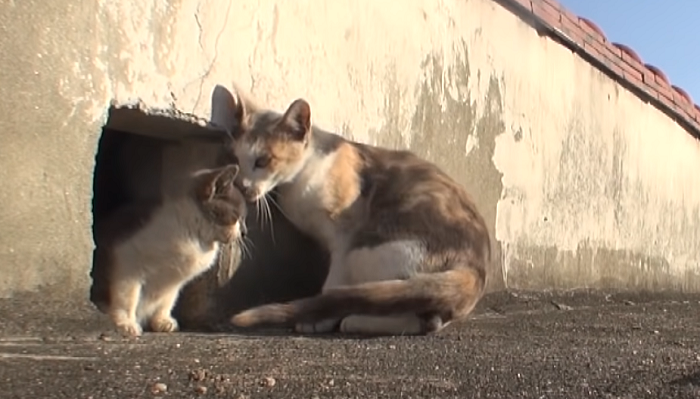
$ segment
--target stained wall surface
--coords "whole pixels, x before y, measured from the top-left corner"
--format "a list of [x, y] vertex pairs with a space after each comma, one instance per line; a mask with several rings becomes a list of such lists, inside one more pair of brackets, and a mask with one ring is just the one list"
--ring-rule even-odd
[[92, 179], [98, 140], [109, 107], [140, 103], [145, 110], [175, 110], [208, 119], [213, 86], [235, 82], [266, 106], [280, 110], [300, 96], [311, 102], [314, 122], [354, 140], [412, 150], [443, 167], [471, 191], [490, 227], [494, 249], [490, 289], [509, 287], [535, 289], [594, 287], [664, 290], [700, 291], [700, 186], [693, 181], [700, 164], [700, 145], [688, 130], [614, 78], [494, 0], [405, 0], [401, 2], [343, 0], [311, 4], [307, 2], [192, 0], [125, 2], [60, 0], [45, 2], [26, 0], [0, 4], [0, 49], [3, 53], [0, 103], [4, 116], [0, 121], [0, 178], [5, 185], [0, 194], [0, 298], [23, 292], [48, 292], [61, 296], [87, 295], [92, 252], [91, 217]]

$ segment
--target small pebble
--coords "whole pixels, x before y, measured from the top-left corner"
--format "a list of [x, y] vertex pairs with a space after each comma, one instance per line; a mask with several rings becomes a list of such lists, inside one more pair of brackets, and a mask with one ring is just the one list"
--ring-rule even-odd
[[271, 387], [275, 385], [276, 384], [276, 380], [274, 378], [270, 377], [266, 377], [262, 379], [262, 385], [269, 387]]
[[557, 309], [566, 311], [573, 310], [573, 307], [570, 306], [565, 304], [553, 301], [551, 302]]
[[161, 382], [154, 384], [153, 389], [153, 393], [163, 393], [167, 391], [167, 385]]
[[101, 333], [103, 334], [100, 334], [99, 339], [103, 341], [108, 342], [114, 341], [114, 339], [105, 333]]
[[191, 380], [196, 381], [202, 381], [206, 379], [207, 375], [206, 370], [202, 369], [197, 369], [191, 371], [189, 376]]
[[195, 391], [199, 394], [202, 395], [206, 394], [207, 392], [207, 387], [205, 386], [198, 386]]

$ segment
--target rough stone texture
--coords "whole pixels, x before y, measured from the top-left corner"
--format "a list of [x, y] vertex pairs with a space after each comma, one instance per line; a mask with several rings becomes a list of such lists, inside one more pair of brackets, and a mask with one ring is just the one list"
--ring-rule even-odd
[[[490, 225], [495, 254], [490, 289], [509, 287], [542, 289], [584, 287], [700, 291], [700, 190], [694, 173], [700, 166], [700, 143], [674, 121], [580, 57], [493, 0], [448, 1], [408, 0], [402, 2], [342, 1], [320, 5], [293, 2], [196, 0], [126, 2], [59, 0], [48, 3], [28, 0], [0, 4], [0, 50], [3, 54], [0, 101], [5, 117], [0, 120], [0, 178], [3, 182], [0, 215], [0, 297], [28, 291], [63, 299], [87, 297], [91, 259], [91, 185], [98, 139], [112, 107], [137, 106], [190, 120], [209, 119], [210, 95], [215, 84], [235, 81], [267, 107], [281, 109], [298, 97], [306, 97], [312, 105], [315, 123], [357, 140], [412, 149], [440, 165], [471, 190]], [[208, 151], [189, 147], [184, 163], [177, 149], [163, 152], [164, 167], [179, 170], [161, 182], [161, 190], [177, 189], [175, 178]], [[119, 128], [154, 134], [135, 119]]]
[[481, 398], [622, 399], [697, 398], [700, 394], [700, 342], [699, 295], [642, 295], [590, 293], [584, 291], [558, 295], [519, 292], [487, 294], [470, 320], [450, 326], [441, 335], [426, 337], [391, 337], [364, 339], [351, 337], [301, 336], [278, 331], [226, 334], [148, 334], [135, 341], [118, 339], [100, 316], [71, 307], [52, 314], [54, 304], [37, 309], [25, 303], [20, 318], [14, 305], [0, 299], [0, 398], [193, 398], [198, 397], [235, 398]]

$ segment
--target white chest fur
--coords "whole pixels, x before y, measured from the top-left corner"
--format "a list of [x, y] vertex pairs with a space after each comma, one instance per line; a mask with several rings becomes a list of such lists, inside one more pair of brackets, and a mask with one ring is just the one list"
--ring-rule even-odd
[[167, 204], [154, 215], [150, 223], [146, 226], [133, 237], [116, 248], [116, 253], [122, 262], [142, 269], [141, 273], [145, 280], [155, 279], [176, 281], [189, 279], [193, 276], [201, 273], [213, 265], [218, 254], [219, 245], [215, 243], [204, 246], [196, 236], [196, 232], [201, 231], [205, 223], [198, 214], [194, 204], [187, 202], [180, 202]]
[[311, 160], [292, 182], [279, 187], [279, 203], [284, 213], [296, 227], [315, 238], [328, 247], [332, 247], [337, 235], [335, 222], [329, 217], [329, 213], [325, 206], [325, 186], [328, 181], [328, 171], [335, 160], [335, 155], [331, 154], [322, 158]]

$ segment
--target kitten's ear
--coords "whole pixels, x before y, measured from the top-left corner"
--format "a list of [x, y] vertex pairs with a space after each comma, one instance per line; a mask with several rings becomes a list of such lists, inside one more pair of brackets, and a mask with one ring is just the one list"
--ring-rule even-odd
[[311, 114], [310, 105], [303, 99], [297, 99], [288, 108], [283, 117], [281, 122], [283, 127], [295, 140], [302, 141], [306, 139], [311, 130]]
[[233, 92], [221, 85], [216, 85], [212, 93], [211, 104], [211, 112], [210, 123], [217, 126], [225, 129], [230, 134], [232, 139], [238, 139], [242, 133], [244, 121], [247, 116], [249, 111], [247, 108], [246, 102], [235, 89]]
[[238, 174], [240, 169], [237, 164], [230, 164], [223, 167], [220, 172], [215, 179], [217, 188], [227, 187], [229, 184], [233, 185]]
[[204, 175], [204, 184], [201, 186], [199, 194], [200, 199], [207, 201], [211, 201], [217, 193], [224, 192], [229, 186], [233, 186], [236, 178], [239, 172], [239, 166], [235, 164], [231, 164], [220, 168], [209, 171]]

